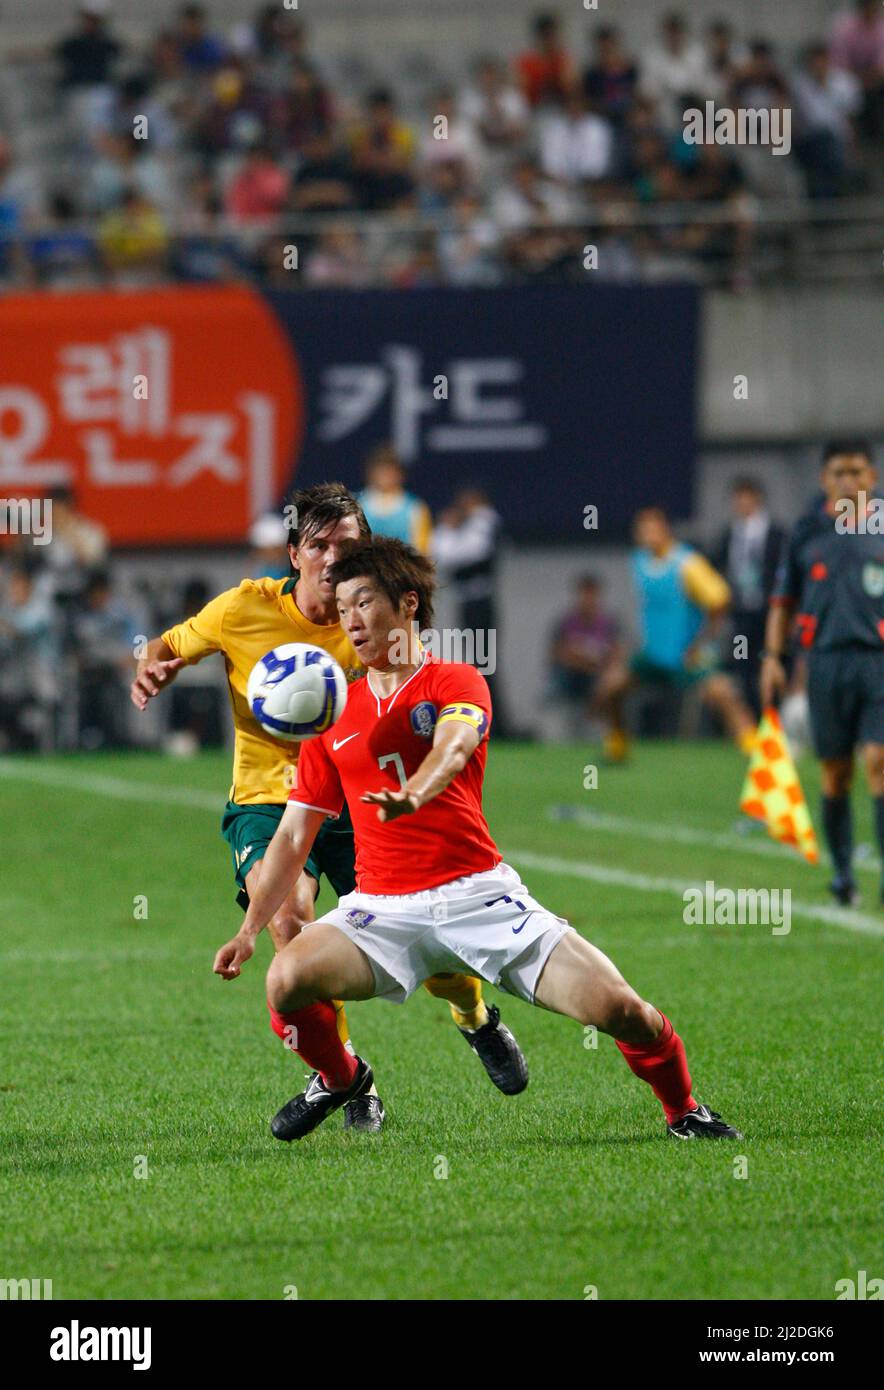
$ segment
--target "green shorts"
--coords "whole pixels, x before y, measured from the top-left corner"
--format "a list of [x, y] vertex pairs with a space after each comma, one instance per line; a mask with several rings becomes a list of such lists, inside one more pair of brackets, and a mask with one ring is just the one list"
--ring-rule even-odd
[[[246, 876], [252, 866], [263, 858], [284, 812], [286, 803], [246, 805], [227, 802], [222, 820], [221, 832], [231, 849], [238, 891], [237, 900], [244, 910], [248, 909], [249, 900], [245, 885]], [[318, 883], [323, 873], [339, 898], [355, 890], [355, 848], [352, 824], [346, 804], [338, 821], [327, 819], [320, 828], [304, 868]]]

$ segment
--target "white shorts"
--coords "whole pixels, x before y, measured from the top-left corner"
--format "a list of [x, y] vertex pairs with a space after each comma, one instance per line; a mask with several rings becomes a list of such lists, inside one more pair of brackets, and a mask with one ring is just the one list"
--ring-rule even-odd
[[371, 963], [376, 983], [376, 996], [401, 1004], [430, 976], [444, 972], [476, 974], [505, 991], [533, 1003], [538, 978], [552, 950], [565, 933], [574, 929], [563, 919], [553, 915], [531, 896], [514, 870], [503, 862], [494, 869], [459, 878], [429, 890], [402, 895], [372, 895], [356, 891], [341, 898], [337, 908], [319, 919], [340, 929], [361, 949]]

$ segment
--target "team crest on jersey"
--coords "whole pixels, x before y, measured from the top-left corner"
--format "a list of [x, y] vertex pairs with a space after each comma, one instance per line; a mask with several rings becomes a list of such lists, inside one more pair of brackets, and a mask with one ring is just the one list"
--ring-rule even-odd
[[436, 725], [437, 713], [436, 707], [431, 702], [420, 702], [411, 711], [410, 717], [413, 730], [418, 736], [426, 738], [432, 737]]
[[365, 927], [375, 920], [376, 915], [363, 910], [351, 910], [346, 915], [346, 921], [353, 926], [357, 928]]
[[862, 581], [865, 592], [871, 596], [877, 598], [884, 595], [884, 567], [870, 563], [863, 566], [862, 575]]

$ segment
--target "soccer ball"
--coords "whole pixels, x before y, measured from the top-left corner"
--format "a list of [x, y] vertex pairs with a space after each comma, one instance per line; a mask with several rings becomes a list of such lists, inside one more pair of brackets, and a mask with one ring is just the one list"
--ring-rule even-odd
[[347, 703], [347, 681], [341, 666], [324, 650], [306, 643], [288, 643], [272, 649], [252, 668], [247, 685], [247, 698], [254, 717], [267, 732], [282, 740], [306, 740], [323, 733], [339, 719]]

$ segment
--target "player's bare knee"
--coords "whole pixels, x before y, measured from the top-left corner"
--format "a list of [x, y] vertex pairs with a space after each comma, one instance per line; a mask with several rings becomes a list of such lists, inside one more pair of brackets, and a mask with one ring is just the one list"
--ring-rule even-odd
[[271, 963], [267, 973], [266, 981], [267, 1001], [271, 1008], [278, 1012], [285, 1012], [298, 1006], [298, 996], [305, 983], [304, 974], [296, 957], [283, 951], [276, 955]]
[[653, 1032], [649, 1022], [647, 1005], [626, 983], [611, 990], [605, 1001], [605, 1018], [600, 1024], [604, 1031], [621, 1041], [639, 1043], [652, 1040]]
[[277, 951], [281, 950], [285, 945], [299, 935], [307, 923], [301, 914], [288, 908], [283, 908], [274, 917], [269, 925], [270, 933]]

